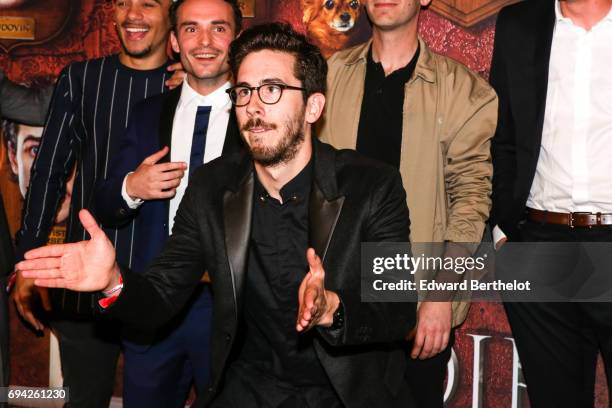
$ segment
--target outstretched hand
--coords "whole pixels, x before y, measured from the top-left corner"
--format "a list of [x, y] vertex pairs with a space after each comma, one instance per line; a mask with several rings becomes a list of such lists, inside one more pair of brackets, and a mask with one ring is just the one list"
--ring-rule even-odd
[[325, 271], [324, 271], [321, 260], [312, 248], [309, 248], [306, 254], [309, 266], [309, 271], [304, 278], [299, 288], [298, 295], [299, 305], [296, 329], [299, 332], [308, 330], [317, 325], [327, 327], [331, 326], [333, 320], [333, 316], [339, 305], [340, 301], [338, 295], [331, 291], [326, 290], [324, 286]]
[[29, 251], [25, 255], [25, 260], [16, 265], [16, 269], [26, 278], [33, 278], [35, 285], [43, 287], [64, 288], [77, 291], [86, 292], [105, 290], [113, 287], [118, 283], [120, 274], [119, 269], [115, 261], [115, 251], [112, 244], [100, 228], [92, 215], [86, 210], [80, 210], [79, 215], [82, 224], [91, 237], [91, 240], [74, 243], [45, 246]]

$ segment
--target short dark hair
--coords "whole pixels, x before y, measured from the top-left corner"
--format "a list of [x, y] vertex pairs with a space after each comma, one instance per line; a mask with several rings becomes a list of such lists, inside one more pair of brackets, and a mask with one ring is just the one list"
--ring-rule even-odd
[[288, 23], [271, 23], [254, 26], [246, 30], [235, 40], [231, 43], [229, 53], [229, 63], [235, 80], [236, 79], [239, 68], [245, 57], [251, 53], [263, 50], [269, 50], [289, 53], [295, 56], [294, 75], [302, 84], [305, 89], [304, 100], [314, 93], [326, 93], [327, 64], [318, 47], [310, 43], [303, 34], [298, 33]]
[[[232, 7], [234, 19], [235, 27], [235, 36], [242, 30], [242, 13], [239, 4], [237, 0], [223, 0], [227, 3]], [[177, 18], [178, 10], [185, 0], [175, 0], [170, 8], [170, 20], [172, 28], [176, 33]]]
[[4, 119], [0, 123], [1, 132], [4, 140], [8, 149], [16, 150], [17, 144], [17, 123]]

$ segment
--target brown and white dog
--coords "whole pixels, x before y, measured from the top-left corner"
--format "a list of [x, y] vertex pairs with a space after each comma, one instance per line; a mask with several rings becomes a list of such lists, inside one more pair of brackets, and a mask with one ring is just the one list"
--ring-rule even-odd
[[361, 4], [360, 0], [302, 0], [303, 12], [303, 23], [305, 24], [308, 36], [316, 45], [320, 47], [323, 54], [326, 58], [335, 52], [343, 48], [347, 42], [349, 38], [348, 32], [354, 27], [359, 16], [361, 8]]

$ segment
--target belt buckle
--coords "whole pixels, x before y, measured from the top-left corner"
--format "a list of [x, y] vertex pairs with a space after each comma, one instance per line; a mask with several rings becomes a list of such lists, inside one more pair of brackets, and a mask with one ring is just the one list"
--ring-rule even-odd
[[[575, 228], [574, 221], [574, 216], [577, 215], [596, 215], [597, 218], [597, 215], [592, 213], [593, 212], [571, 212], [569, 221], [570, 221], [569, 225], [571, 229]], [[589, 222], [588, 228], [591, 229], [592, 229], [592, 224], [591, 226]]]

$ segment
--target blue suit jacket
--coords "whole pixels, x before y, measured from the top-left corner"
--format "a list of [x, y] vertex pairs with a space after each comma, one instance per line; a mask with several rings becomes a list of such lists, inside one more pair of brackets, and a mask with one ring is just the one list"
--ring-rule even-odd
[[[172, 128], [175, 112], [180, 98], [181, 88], [179, 87], [170, 92], [149, 98], [134, 106], [127, 131], [122, 140], [120, 151], [115, 157], [110, 168], [108, 178], [97, 185], [94, 212], [99, 222], [108, 227], [117, 227], [133, 221], [135, 224], [133, 248], [121, 248], [130, 254], [130, 268], [137, 273], [144, 271], [149, 263], [160, 253], [169, 234], [168, 223], [169, 200], [151, 200], [144, 203], [137, 209], [130, 209], [121, 195], [122, 182], [127, 173], [136, 169], [144, 159], [165, 146], [171, 147]], [[222, 155], [242, 150], [242, 143], [237, 125], [234, 110], [230, 114]], [[170, 151], [160, 162], [168, 161], [171, 156]]]

